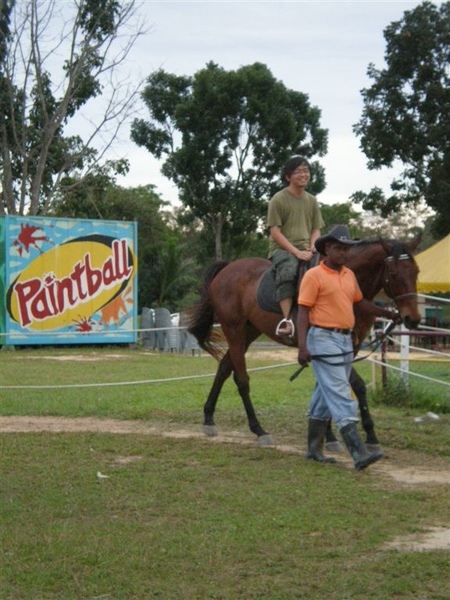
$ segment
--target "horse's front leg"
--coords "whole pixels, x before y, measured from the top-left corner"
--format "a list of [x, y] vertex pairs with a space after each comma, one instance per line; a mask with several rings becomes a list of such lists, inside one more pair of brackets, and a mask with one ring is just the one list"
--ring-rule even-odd
[[213, 437], [217, 436], [217, 431], [214, 420], [214, 414], [219, 395], [223, 386], [224, 382], [228, 379], [232, 372], [232, 366], [229, 351], [227, 351], [220, 361], [213, 384], [204, 407], [204, 423], [203, 430], [206, 436]]
[[352, 366], [349, 380], [350, 384], [358, 400], [362, 426], [366, 434], [366, 440], [365, 444], [369, 451], [376, 449], [379, 449], [380, 444], [375, 432], [374, 423], [369, 410], [367, 399], [367, 389], [364, 381], [355, 370]]

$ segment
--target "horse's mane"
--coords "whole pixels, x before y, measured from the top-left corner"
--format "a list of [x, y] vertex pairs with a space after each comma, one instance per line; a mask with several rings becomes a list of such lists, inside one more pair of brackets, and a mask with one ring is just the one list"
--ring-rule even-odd
[[353, 247], [356, 249], [361, 248], [365, 248], [371, 246], [377, 246], [384, 243], [390, 246], [392, 256], [396, 259], [405, 254], [411, 257], [410, 252], [405, 244], [399, 240], [379, 238], [375, 240], [359, 240], [357, 244]]

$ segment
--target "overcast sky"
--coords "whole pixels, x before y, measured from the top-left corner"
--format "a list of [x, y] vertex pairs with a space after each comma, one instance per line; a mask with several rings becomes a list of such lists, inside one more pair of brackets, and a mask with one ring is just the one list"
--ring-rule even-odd
[[[395, 173], [385, 171], [370, 172], [366, 166], [366, 158], [359, 148], [359, 142], [352, 132], [352, 126], [360, 119], [363, 106], [360, 91], [372, 83], [366, 74], [369, 63], [373, 62], [378, 69], [384, 66], [385, 42], [382, 31], [393, 22], [401, 20], [405, 12], [417, 6], [421, 2], [397, 1], [278, 1], [157, 1], [145, 0], [142, 8], [150, 32], [138, 41], [130, 58], [145, 76], [160, 68], [178, 75], [192, 75], [212, 60], [227, 71], [258, 62], [264, 63], [276, 78], [282, 81], [287, 88], [308, 94], [311, 105], [318, 107], [322, 112], [321, 125], [329, 130], [328, 154], [320, 160], [326, 169], [327, 189], [319, 195], [319, 201], [329, 204], [346, 202], [353, 192], [360, 189], [366, 191], [376, 184], [386, 190]], [[145, 149], [139, 148], [130, 141], [116, 147], [117, 156], [127, 155], [131, 164], [130, 175], [117, 181], [124, 186], [155, 184], [158, 192], [165, 200], [177, 201], [176, 189], [160, 173], [160, 166]], [[149, 113], [142, 104], [139, 116], [145, 119]]]

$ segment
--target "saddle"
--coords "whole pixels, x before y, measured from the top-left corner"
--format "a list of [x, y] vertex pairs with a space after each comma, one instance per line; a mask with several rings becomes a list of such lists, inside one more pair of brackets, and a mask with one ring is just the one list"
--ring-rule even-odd
[[[263, 274], [260, 279], [256, 292], [256, 298], [259, 305], [262, 309], [272, 313], [281, 314], [282, 313], [279, 303], [275, 298], [276, 285], [275, 278], [275, 271], [274, 267], [269, 267]], [[301, 280], [307, 269], [317, 265], [319, 261], [319, 255], [315, 254], [309, 263], [300, 262], [297, 277], [297, 290]]]
[[262, 275], [259, 282], [256, 293], [256, 298], [259, 305], [263, 310], [274, 313], [281, 314], [282, 312], [279, 303], [275, 298], [275, 292], [276, 288], [275, 279], [275, 270], [273, 267], [269, 267]]

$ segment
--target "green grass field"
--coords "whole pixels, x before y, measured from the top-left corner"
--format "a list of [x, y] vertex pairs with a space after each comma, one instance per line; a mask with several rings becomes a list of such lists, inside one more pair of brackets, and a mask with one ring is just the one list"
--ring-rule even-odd
[[[328, 598], [332, 600], [398, 599], [443, 600], [449, 597], [448, 574], [450, 551], [431, 545], [429, 550], [393, 549], [387, 545], [399, 538], [405, 540], [448, 527], [449, 500], [445, 477], [448, 470], [450, 415], [441, 412], [439, 420], [416, 421], [423, 409], [375, 404], [372, 411], [386, 458], [362, 473], [355, 473], [347, 456], [337, 456], [338, 464], [325, 466], [305, 461], [306, 411], [314, 380], [309, 368], [293, 383], [288, 380], [297, 367], [289, 358], [257, 351], [249, 356], [253, 400], [260, 419], [273, 436], [276, 448], [260, 449], [246, 424], [243, 408], [232, 380], [226, 383], [215, 416], [220, 435], [215, 440], [200, 436], [203, 406], [217, 365], [211, 358], [163, 354], [119, 347], [97, 348], [42, 348], [2, 352], [0, 416], [7, 417], [89, 418], [99, 425], [83, 432], [13, 431], [1, 433], [0, 600], [147, 600], [258, 599], [279, 600]], [[136, 431], [117, 435], [100, 426], [112, 419], [127, 421]], [[370, 366], [360, 362], [358, 371], [370, 382]], [[97, 472], [108, 476], [99, 480]]]

